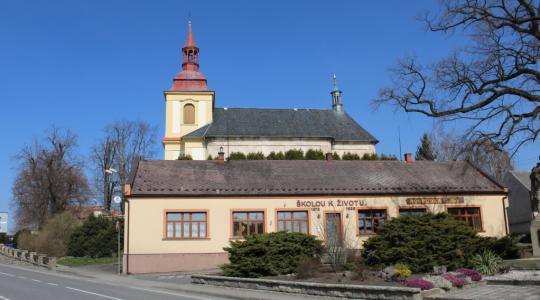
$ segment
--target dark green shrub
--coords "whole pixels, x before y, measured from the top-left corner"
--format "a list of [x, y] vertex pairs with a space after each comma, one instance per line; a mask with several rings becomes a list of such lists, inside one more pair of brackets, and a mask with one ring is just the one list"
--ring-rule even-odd
[[397, 160], [396, 156], [392, 155], [381, 154], [379, 157], [379, 160]]
[[341, 160], [341, 157], [335, 152], [333, 152], [332, 155], [332, 159], [335, 160]]
[[360, 158], [358, 154], [354, 153], [347, 152], [342, 155], [342, 160], [360, 160]]
[[480, 248], [483, 250], [488, 250], [492, 251], [497, 255], [505, 259], [513, 259], [520, 258], [521, 254], [521, 248], [517, 244], [522, 237], [519, 235], [510, 235], [500, 238], [484, 237], [480, 243]]
[[259, 152], [255, 153], [248, 153], [247, 156], [247, 160], [264, 160], [265, 158], [264, 154], [262, 152]]
[[430, 271], [437, 265], [443, 265], [451, 269], [470, 266], [470, 260], [481, 248], [482, 240], [475, 231], [463, 222], [449, 217], [445, 214], [427, 214], [420, 216], [407, 215], [390, 220], [379, 226], [377, 235], [369, 238], [364, 244], [362, 254], [367, 264], [372, 265], [391, 265], [401, 262], [407, 264], [414, 273]]
[[230, 263], [221, 267], [225, 276], [242, 277], [254, 277], [269, 276], [294, 273], [301, 258], [318, 258], [323, 250], [322, 242], [313, 236], [301, 233], [274, 232], [270, 233], [249, 236], [243, 241], [231, 241], [229, 247], [223, 249], [229, 253]]
[[317, 150], [309, 149], [305, 154], [305, 159], [308, 160], [323, 160], [325, 159], [325, 155], [321, 150]]
[[361, 159], [362, 160], [378, 160], [378, 158], [377, 154], [373, 153], [364, 153]]
[[0, 233], [0, 244], [6, 244], [8, 242], [7, 235], [6, 233]]
[[178, 158], [178, 160], [193, 160], [191, 155], [187, 154], [181, 154]]
[[302, 150], [296, 149], [292, 149], [285, 152], [285, 159], [288, 160], [300, 160], [304, 159], [304, 154]]
[[285, 158], [285, 157], [284, 153], [280, 151], [280, 152], [277, 153], [273, 151], [267, 156], [266, 160], [284, 160]]
[[110, 256], [117, 252], [117, 234], [115, 228], [115, 221], [101, 216], [97, 217], [91, 215], [89, 219], [84, 222], [82, 226], [78, 227], [72, 235], [68, 247], [68, 256], [82, 257], [85, 256], [93, 258]]
[[233, 152], [229, 154], [228, 160], [246, 160], [246, 155], [244, 153], [240, 152]]

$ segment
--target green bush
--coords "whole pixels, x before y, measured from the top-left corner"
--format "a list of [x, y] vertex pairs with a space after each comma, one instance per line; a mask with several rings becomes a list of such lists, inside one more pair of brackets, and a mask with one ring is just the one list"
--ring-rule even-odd
[[369, 238], [364, 244], [362, 254], [368, 265], [391, 265], [401, 262], [407, 264], [414, 273], [430, 271], [437, 265], [443, 265], [451, 269], [468, 266], [473, 255], [479, 252], [482, 240], [473, 229], [463, 222], [449, 217], [445, 214], [426, 214], [419, 216], [407, 215], [387, 221], [378, 227], [377, 235]]
[[249, 236], [243, 241], [231, 241], [229, 247], [223, 249], [229, 253], [230, 263], [221, 267], [225, 276], [242, 277], [252, 277], [271, 276], [283, 274], [290, 274], [296, 271], [299, 262], [301, 258], [318, 258], [323, 250], [322, 242], [313, 236], [301, 233], [274, 232], [270, 233]]
[[377, 160], [378, 158], [377, 154], [373, 153], [364, 153], [361, 159], [362, 160]]
[[325, 159], [325, 155], [322, 150], [317, 150], [309, 149], [305, 154], [305, 159], [308, 160], [323, 160]]
[[358, 154], [354, 153], [347, 152], [342, 155], [342, 160], [360, 160], [360, 158]]
[[481, 244], [481, 248], [484, 250], [488, 250], [493, 251], [497, 255], [505, 259], [513, 259], [520, 258], [521, 254], [521, 248], [517, 245], [522, 236], [518, 235], [509, 235], [501, 238], [495, 238], [487, 237], [483, 238], [483, 242]]
[[117, 234], [115, 228], [115, 221], [101, 216], [97, 217], [91, 215], [89, 219], [84, 222], [72, 235], [68, 247], [68, 255], [77, 257], [81, 257], [85, 256], [94, 258], [110, 256], [117, 252]]
[[335, 160], [341, 160], [341, 158], [338, 153], [334, 152], [332, 154], [332, 159]]
[[246, 155], [244, 153], [240, 152], [233, 152], [229, 154], [228, 160], [246, 160]]
[[191, 155], [187, 154], [181, 154], [178, 158], [178, 160], [193, 160]]
[[6, 244], [8, 240], [7, 238], [7, 234], [5, 233], [0, 233], [0, 244]]
[[262, 152], [259, 152], [255, 153], [248, 153], [247, 156], [247, 160], [264, 160], [265, 158], [264, 154]]
[[50, 256], [61, 257], [66, 255], [69, 242], [72, 235], [80, 225], [80, 221], [70, 212], [64, 212], [59, 214], [48, 220], [43, 228], [36, 237], [36, 250], [41, 253], [45, 253]]
[[498, 272], [502, 268], [503, 264], [503, 259], [492, 251], [486, 250], [482, 252], [473, 256], [471, 262], [474, 269], [482, 274], [487, 275], [493, 275]]
[[283, 152], [280, 152], [282, 151], [275, 153], [277, 152], [272, 151], [266, 158], [268, 160], [284, 160], [285, 158], [285, 156]]
[[288, 160], [303, 160], [304, 158], [304, 154], [302, 150], [296, 149], [292, 149], [285, 152], [285, 159]]

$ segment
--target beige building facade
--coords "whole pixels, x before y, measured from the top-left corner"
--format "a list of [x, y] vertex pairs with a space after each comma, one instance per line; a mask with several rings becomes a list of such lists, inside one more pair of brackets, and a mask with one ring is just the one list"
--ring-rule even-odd
[[[460, 162], [440, 163], [433, 162], [307, 161], [234, 161], [230, 162], [142, 161], [134, 180], [127, 188], [125, 247], [124, 260], [127, 273], [138, 273], [185, 271], [211, 269], [228, 262], [227, 254], [223, 249], [233, 240], [239, 240], [250, 234], [279, 231], [302, 232], [316, 236], [326, 243], [340, 236], [350, 249], [361, 249], [364, 241], [375, 234], [378, 226], [386, 221], [404, 214], [416, 214], [445, 212], [467, 223], [484, 236], [502, 237], [509, 232], [505, 213], [507, 205], [505, 189], [468, 164]], [[450, 179], [455, 174], [461, 174], [461, 180]], [[438, 174], [439, 178], [433, 178], [432, 174]]]

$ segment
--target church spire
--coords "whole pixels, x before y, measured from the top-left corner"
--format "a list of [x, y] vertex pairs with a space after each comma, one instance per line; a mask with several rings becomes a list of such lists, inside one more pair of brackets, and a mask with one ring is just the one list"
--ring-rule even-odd
[[207, 81], [203, 74], [199, 70], [199, 48], [196, 46], [192, 29], [192, 24], [190, 20], [188, 23], [188, 32], [186, 41], [182, 49], [182, 71], [177, 74], [173, 80], [173, 86], [170, 91], [208, 91]]
[[342, 91], [338, 89], [337, 84], [337, 77], [335, 73], [333, 75], [333, 88], [330, 94], [331, 94], [332, 98], [332, 106], [333, 110], [337, 112], [341, 112], [343, 111], [343, 107], [342, 103], [341, 98]]

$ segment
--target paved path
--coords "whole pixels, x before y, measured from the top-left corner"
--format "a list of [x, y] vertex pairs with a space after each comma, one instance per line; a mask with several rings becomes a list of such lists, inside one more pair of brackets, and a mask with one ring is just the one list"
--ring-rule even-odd
[[482, 300], [493, 300], [497, 299], [504, 300], [540, 300], [540, 286], [526, 286], [504, 285], [485, 285], [479, 287], [469, 288], [431, 297], [430, 299], [441, 299]]

